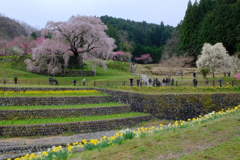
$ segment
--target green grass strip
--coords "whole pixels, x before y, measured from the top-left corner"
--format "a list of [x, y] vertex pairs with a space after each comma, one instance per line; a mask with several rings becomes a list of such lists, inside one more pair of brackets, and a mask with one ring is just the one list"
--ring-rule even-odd
[[49, 96], [54, 97], [71, 97], [86, 96], [108, 96], [108, 94], [104, 93], [92, 93], [76, 94], [72, 93], [70, 94], [46, 94], [47, 95], [41, 94], [21, 94], [23, 95], [17, 94], [6, 94], [4, 95], [0, 94], [0, 97], [51, 97]]
[[[96, 159], [103, 160], [108, 159], [113, 156], [115, 160], [130, 159], [167, 159], [190, 160], [203, 160], [207, 159], [222, 160], [240, 160], [240, 134], [239, 132], [240, 128], [239, 121], [240, 117], [239, 110], [233, 112], [229, 112], [226, 114], [221, 111], [211, 116], [209, 114], [205, 115], [206, 121], [201, 121], [200, 123], [196, 123], [197, 119], [187, 122], [188, 125], [184, 127], [179, 126], [174, 128], [168, 128], [168, 126], [162, 126], [167, 129], [155, 131], [151, 131], [152, 126], [147, 130], [146, 134], [140, 134], [143, 132], [134, 131], [139, 134], [138, 138], [134, 138], [130, 140], [126, 140], [124, 136], [124, 142], [115, 141], [115, 145], [108, 145], [95, 147], [95, 150], [91, 150], [90, 145], [94, 146], [93, 140], [87, 141], [87, 148], [84, 144], [84, 149], [89, 149], [82, 152], [75, 153], [68, 158], [68, 160], [83, 160]], [[113, 142], [117, 139], [117, 134], [111, 137], [101, 138]], [[126, 129], [125, 132], [118, 132], [124, 134], [128, 130], [128, 133], [133, 133], [131, 129]], [[189, 123], [193, 123], [190, 126]]]
[[89, 104], [85, 104], [79, 105], [81, 104], [73, 105], [61, 105], [57, 106], [59, 105], [48, 106], [50, 105], [46, 106], [4, 106], [0, 107], [0, 110], [30, 110], [47, 109], [63, 109], [80, 108], [86, 108], [97, 107], [101, 107], [118, 106], [125, 105], [127, 104], [112, 102], [108, 102], [110, 103], [105, 103]]
[[240, 146], [240, 136], [233, 135], [232, 137], [229, 137], [229, 139], [224, 141], [213, 147], [204, 149], [204, 150], [197, 152], [195, 152], [189, 155], [183, 155], [178, 159], [180, 160], [199, 159], [199, 160], [208, 159], [218, 159], [227, 160], [240, 159], [240, 152], [239, 154]]
[[175, 87], [177, 86], [156, 87], [151, 87], [145, 86], [139, 87], [135, 86], [129, 87], [131, 86], [112, 86], [109, 88], [121, 91], [135, 92], [139, 93], [150, 94], [194, 94], [213, 93], [239, 93], [240, 91], [240, 87], [233, 87], [229, 86], [223, 87], [198, 87], [180, 86]]
[[6, 120], [0, 121], [0, 125], [30, 125], [41, 124], [58, 123], [67, 123], [72, 122], [87, 121], [104, 120], [110, 119], [123, 118], [138, 116], [148, 115], [150, 114], [135, 112], [129, 112], [131, 113], [117, 114], [110, 115], [98, 116], [89, 116], [75, 117], [61, 118], [63, 117], [55, 118], [51, 118], [37, 119], [13, 120]]

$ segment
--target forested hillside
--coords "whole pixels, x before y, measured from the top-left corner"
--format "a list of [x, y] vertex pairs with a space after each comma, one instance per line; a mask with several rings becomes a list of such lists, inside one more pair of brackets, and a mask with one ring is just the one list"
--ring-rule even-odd
[[153, 59], [153, 62], [158, 62], [162, 55], [175, 55], [173, 54], [181, 55], [186, 53], [190, 56], [194, 56], [196, 60], [202, 49], [204, 43], [216, 44], [218, 42], [222, 42], [227, 51], [232, 55], [240, 52], [240, 0], [201, 0], [198, 2], [196, 1], [193, 3], [189, 1], [183, 21], [179, 22], [179, 25], [175, 28], [171, 26], [165, 26], [163, 22], [159, 24], [149, 24], [144, 21], [142, 22], [137, 22], [106, 16], [102, 16], [101, 19], [110, 29], [106, 32], [117, 41], [118, 50], [131, 51], [134, 57], [149, 53]]
[[200, 0], [200, 3], [196, 2], [193, 4], [189, 1], [185, 16], [179, 27], [178, 26], [179, 32], [179, 50], [183, 52], [187, 52], [196, 58], [200, 54], [202, 47], [204, 43], [209, 43], [214, 44], [218, 42], [222, 42], [225, 48], [226, 48], [230, 55], [232, 55], [237, 52], [240, 52], [240, 0]]
[[25, 35], [23, 36], [30, 36], [30, 35], [35, 39], [40, 36], [40, 31], [37, 30], [37, 29], [22, 21], [20, 21], [7, 17], [0, 13], [0, 39], [5, 40], [11, 40], [17, 37]]
[[7, 17], [1, 16], [0, 14], [0, 39], [12, 39], [21, 35], [22, 35], [26, 34], [26, 30], [25, 29], [22, 25], [15, 21]]
[[162, 22], [158, 24], [150, 24], [144, 21], [142, 22], [136, 22], [134, 21], [126, 20], [119, 18], [115, 18], [107, 16], [103, 16], [99, 18], [101, 18], [102, 22], [106, 24], [109, 28], [107, 32], [109, 36], [115, 39], [116, 41], [116, 45], [118, 46], [117, 50], [128, 51], [132, 52], [134, 57], [138, 56], [138, 57], [144, 54], [150, 54], [153, 59], [153, 62], [158, 62], [161, 57], [162, 53], [162, 48], [165, 44], [167, 39], [169, 39], [173, 30], [174, 30], [174, 27], [167, 25], [166, 27], [163, 22]]

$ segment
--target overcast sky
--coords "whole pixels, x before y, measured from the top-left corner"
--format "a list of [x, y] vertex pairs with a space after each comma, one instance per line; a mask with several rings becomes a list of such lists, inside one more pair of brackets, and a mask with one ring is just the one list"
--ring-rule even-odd
[[[0, 13], [7, 17], [23, 21], [30, 25], [39, 29], [44, 28], [48, 20], [49, 21], [66, 21], [73, 15], [97, 16], [98, 17], [106, 15], [114, 17], [119, 18], [127, 19], [139, 22], [146, 21], [147, 23], [151, 23], [160, 24], [161, 20], [165, 25], [170, 25], [175, 27], [184, 17], [187, 6], [189, 0], [0, 0]], [[193, 2], [195, 0], [190, 0]]]

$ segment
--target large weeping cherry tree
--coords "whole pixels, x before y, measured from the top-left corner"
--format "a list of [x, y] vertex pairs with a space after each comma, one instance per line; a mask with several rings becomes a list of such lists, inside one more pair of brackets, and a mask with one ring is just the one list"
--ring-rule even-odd
[[201, 54], [196, 62], [197, 67], [198, 69], [203, 68], [209, 68], [211, 71], [213, 75], [214, 78], [217, 71], [223, 72], [230, 71], [231, 67], [232, 69], [231, 61], [231, 57], [228, 55], [226, 50], [222, 43], [217, 43], [214, 45], [208, 44], [210, 43], [205, 43], [203, 46]]
[[62, 73], [62, 68], [66, 68], [68, 64], [69, 56], [68, 46], [62, 42], [60, 40], [60, 42], [48, 39], [47, 39], [40, 45], [33, 49], [32, 54], [32, 59], [26, 59], [25, 62], [27, 65], [27, 69], [32, 72], [38, 73], [42, 73], [44, 72], [54, 75], [58, 73]]
[[76, 16], [72, 16], [68, 21], [64, 22], [57, 22], [49, 21], [46, 25], [42, 32], [43, 35], [51, 35], [53, 40], [61, 41], [68, 45], [68, 49], [78, 61], [78, 68], [84, 68], [83, 57], [87, 59], [87, 58], [92, 59], [98, 58], [99, 59], [108, 59], [109, 56], [113, 54], [113, 50], [115, 47], [115, 40], [109, 37], [105, 32], [107, 29], [106, 25], [103, 24], [99, 18], [92, 17], [88, 16], [82, 16], [78, 15]]

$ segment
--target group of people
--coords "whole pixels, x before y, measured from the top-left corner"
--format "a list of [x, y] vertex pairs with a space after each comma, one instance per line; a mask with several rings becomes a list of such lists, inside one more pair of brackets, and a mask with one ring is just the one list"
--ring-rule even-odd
[[231, 74], [231, 73], [229, 70], [228, 72], [224, 72], [224, 76], [225, 78], [227, 73], [229, 78]]
[[194, 77], [193, 82], [193, 86], [196, 87], [197, 87], [198, 82], [197, 77], [197, 72], [195, 72], [197, 71], [193, 72], [193, 79]]
[[[15, 75], [14, 80], [14, 84], [18, 84], [18, 79]], [[4, 77], [2, 80], [4, 85], [6, 85], [7, 81]], [[10, 84], [12, 81], [13, 80], [10, 80]]]
[[[54, 77], [50, 77], [49, 80], [49, 85], [54, 85], [55, 82], [55, 85], [59, 86], [58, 80], [53, 78]], [[77, 80], [74, 78], [72, 82], [75, 87], [77, 84]], [[83, 86], [85, 86], [86, 82], [86, 80], [84, 77], [82, 81]]]
[[[196, 87], [197, 87], [198, 82], [197, 77], [196, 71], [194, 72], [193, 73], [193, 79], [194, 77], [193, 82], [193, 86]], [[218, 78], [218, 83], [219, 87], [222, 87], [222, 78], [220, 78], [219, 80]], [[205, 82], [206, 86], [209, 86], [209, 81], [207, 77]], [[229, 71], [229, 73], [230, 73], [230, 72]], [[230, 77], [230, 74], [229, 75]]]
[[[180, 72], [180, 76], [182, 77], [183, 76], [183, 72], [181, 70]], [[179, 75], [177, 71], [176, 74], [177, 77]]]
[[156, 87], [161, 86], [169, 86], [169, 85], [173, 86], [174, 85], [174, 81], [175, 81], [173, 77], [171, 79], [167, 77], [165, 78], [161, 79], [163, 80], [158, 80], [158, 78], [154, 78], [152, 82], [152, 86]]
[[54, 85], [54, 82], [56, 86], [59, 86], [58, 80], [53, 78], [54, 77], [50, 77], [49, 80], [49, 85]]
[[[162, 86], [166, 86], [170, 85], [173, 86], [174, 84], [174, 78], [172, 77], [171, 79], [167, 77], [165, 78], [161, 79], [163, 80], [158, 80], [158, 78], [152, 78], [154, 79], [149, 78], [146, 82], [146, 79], [145, 81], [139, 78], [136, 81], [136, 85], [141, 87], [142, 86], [151, 86], [155, 87]], [[129, 78], [130, 86], [133, 86], [134, 84], [134, 80], [131, 76], [130, 80]]]
[[[151, 86], [155, 87], [162, 86], [174, 86], [174, 83], [175, 81], [173, 77], [171, 78], [166, 77], [161, 80], [160, 80], [157, 78], [152, 78], [154, 79], [148, 78], [148, 80], [144, 80], [139, 78], [136, 80], [136, 86]], [[197, 71], [193, 72], [193, 86], [196, 87], [197, 87], [198, 83], [197, 76], [197, 72], [195, 72]], [[131, 76], [130, 80], [129, 78], [130, 86], [133, 86], [134, 84], [134, 80]], [[221, 88], [222, 86], [222, 78], [218, 79], [218, 84]], [[206, 80], [206, 86], [209, 86], [209, 81], [207, 77]]]
[[[77, 83], [77, 80], [74, 78], [72, 82], [75, 87]], [[82, 83], [84, 87], [86, 84], [86, 78], [83, 78]]]

